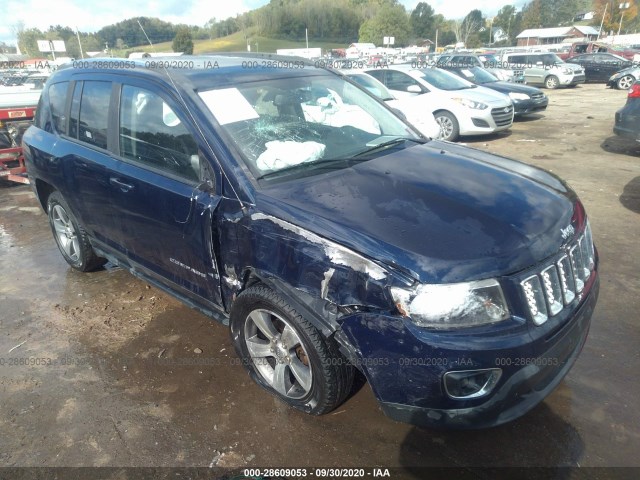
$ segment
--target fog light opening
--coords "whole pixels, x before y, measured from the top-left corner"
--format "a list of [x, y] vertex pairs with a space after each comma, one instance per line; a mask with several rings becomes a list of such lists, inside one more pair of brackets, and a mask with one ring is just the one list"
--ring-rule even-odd
[[498, 368], [493, 369], [474, 370], [460, 371], [453, 371], [447, 372], [444, 376], [444, 384], [445, 390], [448, 396], [455, 399], [469, 399], [478, 398], [489, 394], [497, 384], [502, 374], [502, 370]]

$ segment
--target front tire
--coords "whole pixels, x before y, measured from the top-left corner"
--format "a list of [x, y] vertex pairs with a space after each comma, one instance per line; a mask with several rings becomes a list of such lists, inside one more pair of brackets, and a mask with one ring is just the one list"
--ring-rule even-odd
[[551, 75], [545, 79], [545, 87], [548, 89], [554, 89], [558, 88], [559, 84], [559, 80], [556, 76], [552, 75]]
[[79, 223], [61, 194], [56, 191], [49, 196], [47, 202], [47, 209], [49, 221], [53, 235], [59, 249], [67, 263], [75, 269], [84, 272], [93, 270], [103, 265], [107, 261], [97, 256], [92, 247], [87, 234]]
[[627, 90], [631, 88], [635, 82], [635, 78], [631, 75], [626, 75], [617, 80], [617, 88], [621, 90]]
[[231, 313], [231, 336], [236, 350], [254, 381], [286, 403], [309, 414], [320, 415], [331, 411], [344, 401], [351, 389], [354, 373], [353, 369], [339, 351], [334, 340], [325, 337], [307, 320], [272, 290], [263, 285], [256, 285], [242, 292], [234, 302]]
[[452, 142], [457, 140], [459, 136], [459, 124], [455, 116], [451, 113], [447, 111], [439, 111], [433, 114], [436, 121], [440, 127], [440, 135], [438, 139], [450, 141]]

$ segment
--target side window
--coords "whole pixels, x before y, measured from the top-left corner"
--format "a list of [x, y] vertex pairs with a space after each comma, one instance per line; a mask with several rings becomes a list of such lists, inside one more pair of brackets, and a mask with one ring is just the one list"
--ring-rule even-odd
[[[48, 90], [51, 115], [54, 129], [59, 133], [66, 134], [67, 129], [66, 108], [67, 93], [68, 87], [68, 82], [59, 82], [51, 85]], [[52, 130], [46, 129], [48, 131]]]
[[191, 180], [198, 180], [200, 175], [198, 149], [196, 141], [169, 106], [157, 95], [147, 90], [125, 84], [122, 89], [120, 109], [120, 123], [119, 140], [121, 156]]
[[108, 115], [111, 91], [111, 82], [97, 81], [85, 81], [80, 104], [78, 139], [83, 142], [105, 149], [107, 148]]
[[385, 79], [385, 71], [382, 69], [376, 69], [378, 70], [373, 70], [365, 72], [367, 73], [375, 78], [379, 81], [384, 84], [386, 84]]
[[391, 70], [387, 71], [387, 86], [389, 89], [401, 91], [407, 91], [407, 87], [414, 85], [418, 85], [418, 83], [408, 75], [402, 72]]
[[508, 58], [508, 62], [511, 64], [520, 65], [526, 64], [526, 57], [523, 55], [514, 55]]
[[85, 82], [79, 81], [75, 85], [71, 103], [70, 115], [69, 130], [69, 136], [74, 138], [78, 138], [79, 124], [79, 118], [80, 104], [82, 92], [83, 84]]
[[[40, 97], [36, 110], [34, 121], [35, 126], [42, 130], [49, 131], [48, 128], [49, 121], [50, 111], [47, 101], [45, 101], [46, 92], [43, 92]], [[0, 83], [1, 86], [1, 80]]]

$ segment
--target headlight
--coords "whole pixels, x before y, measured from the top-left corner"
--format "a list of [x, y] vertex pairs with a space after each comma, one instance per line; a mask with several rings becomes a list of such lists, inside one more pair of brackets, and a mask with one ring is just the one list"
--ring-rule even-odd
[[394, 287], [390, 289], [395, 304], [401, 314], [408, 317], [418, 326], [443, 329], [452, 328], [470, 327], [503, 321], [509, 318], [509, 311], [501, 288], [498, 282], [492, 279], [475, 282], [437, 285], [423, 284], [412, 290]]
[[508, 95], [512, 100], [530, 100], [530, 96], [526, 94], [510, 92]]
[[459, 98], [453, 98], [451, 99], [459, 103], [468, 108], [480, 110], [488, 109], [488, 105], [465, 98], [461, 98], [457, 97]]
[[575, 73], [574, 72], [573, 70], [568, 68], [564, 68], [563, 70], [562, 68], [562, 73], [567, 75]]

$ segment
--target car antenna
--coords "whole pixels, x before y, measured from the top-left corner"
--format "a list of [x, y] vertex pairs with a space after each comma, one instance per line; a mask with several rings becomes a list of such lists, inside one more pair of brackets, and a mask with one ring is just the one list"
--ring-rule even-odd
[[[193, 124], [200, 134], [210, 151], [213, 152], [213, 149], [207, 138], [189, 107], [185, 101], [164, 62], [160, 62], [164, 71], [168, 78], [175, 92], [191, 118]], [[239, 203], [242, 211], [246, 214], [247, 208], [244, 203], [240, 198], [215, 154], [214, 153], [213, 157], [218, 166], [221, 173], [225, 178], [234, 195]], [[155, 50], [155, 47], [148, 36], [144, 28], [138, 18], [137, 22], [150, 46]]]

